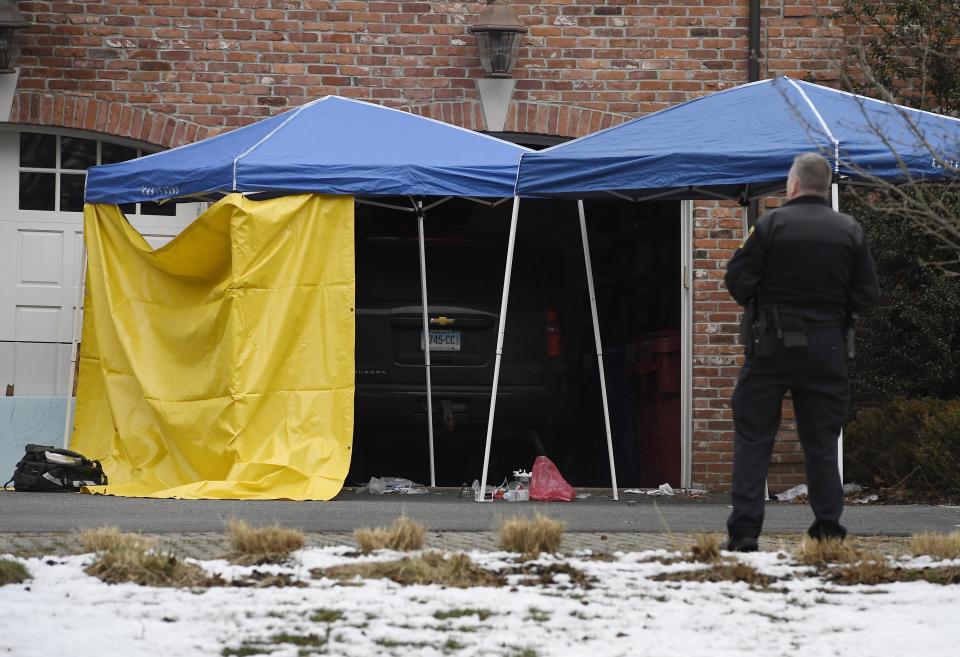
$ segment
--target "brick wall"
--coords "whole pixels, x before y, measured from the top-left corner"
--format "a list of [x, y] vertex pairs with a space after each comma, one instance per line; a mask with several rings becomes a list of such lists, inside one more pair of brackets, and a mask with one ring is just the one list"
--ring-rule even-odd
[[[361, 0], [121, 0], [116, 2], [80, 1], [20, 1], [19, 8], [35, 25], [22, 33], [22, 66], [11, 122], [83, 128], [171, 147], [239, 126], [329, 93], [382, 103], [474, 129], [486, 129], [475, 82], [481, 75], [475, 41], [467, 31], [482, 7], [481, 3]], [[748, 0], [544, 0], [512, 3], [523, 23], [529, 26], [515, 74], [517, 82], [506, 130], [576, 137], [706, 93], [747, 81]], [[724, 265], [741, 238], [739, 208], [703, 203], [697, 205], [695, 245], [694, 480], [720, 489], [728, 483], [731, 459], [729, 398], [740, 358], [736, 338], [738, 311], [721, 284]], [[763, 0], [762, 77], [786, 74], [832, 84], [837, 79], [844, 29], [831, 17], [840, 0]], [[801, 478], [795, 442], [778, 445], [772, 486], [780, 488]]]

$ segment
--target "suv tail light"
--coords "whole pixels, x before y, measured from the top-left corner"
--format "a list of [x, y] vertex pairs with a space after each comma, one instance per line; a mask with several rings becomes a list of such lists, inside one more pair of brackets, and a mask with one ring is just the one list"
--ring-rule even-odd
[[559, 319], [559, 314], [556, 308], [550, 308], [545, 309], [545, 323], [546, 355], [549, 357], [558, 357], [562, 355], [562, 346]]

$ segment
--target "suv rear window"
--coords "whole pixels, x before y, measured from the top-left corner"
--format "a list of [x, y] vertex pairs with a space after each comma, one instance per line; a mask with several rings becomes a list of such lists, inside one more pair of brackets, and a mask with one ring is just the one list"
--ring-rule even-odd
[[[431, 301], [496, 301], [500, 298], [506, 253], [504, 248], [494, 248], [493, 244], [468, 240], [438, 238], [425, 240], [428, 294]], [[357, 244], [357, 290], [358, 302], [407, 301], [420, 302], [419, 251], [417, 238], [369, 237]]]

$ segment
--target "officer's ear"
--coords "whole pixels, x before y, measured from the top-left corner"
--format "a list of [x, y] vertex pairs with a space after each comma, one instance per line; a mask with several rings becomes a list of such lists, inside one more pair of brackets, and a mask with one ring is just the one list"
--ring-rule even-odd
[[786, 187], [786, 192], [787, 200], [791, 200], [796, 196], [798, 184], [796, 178], [793, 173], [792, 168], [788, 175]]

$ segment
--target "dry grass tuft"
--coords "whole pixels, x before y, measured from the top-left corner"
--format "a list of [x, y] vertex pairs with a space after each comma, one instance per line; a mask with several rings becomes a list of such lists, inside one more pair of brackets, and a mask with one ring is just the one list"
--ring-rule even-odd
[[689, 560], [705, 563], [714, 563], [720, 560], [721, 542], [721, 535], [717, 534], [697, 534], [694, 538], [694, 542], [690, 547], [687, 553]]
[[[529, 563], [516, 564], [512, 569], [499, 571], [501, 575], [521, 575], [522, 577], [516, 584], [526, 586], [549, 585], [561, 583], [573, 587], [588, 589], [596, 582], [596, 578], [590, 577], [582, 570], [564, 562], [547, 564]], [[559, 582], [556, 576], [562, 576]]]
[[903, 579], [900, 569], [892, 567], [885, 556], [877, 553], [861, 553], [858, 558], [829, 568], [825, 574], [827, 578], [839, 584], [846, 585], [871, 585], [894, 582]]
[[458, 588], [502, 585], [503, 579], [478, 566], [464, 554], [445, 555], [438, 552], [428, 552], [417, 556], [410, 556], [394, 561], [344, 565], [326, 569], [314, 569], [311, 573], [314, 578], [326, 577], [341, 580], [348, 580], [358, 577], [369, 579], [379, 579], [386, 578], [403, 585], [417, 585], [434, 584]]
[[798, 562], [806, 565], [821, 566], [838, 563], [846, 564], [858, 562], [863, 556], [862, 551], [850, 543], [837, 540], [818, 540], [805, 536], [794, 554]]
[[135, 533], [124, 533], [115, 527], [103, 527], [92, 529], [87, 529], [80, 532], [80, 540], [85, 552], [103, 553], [109, 551], [124, 551], [133, 550], [145, 551], [155, 548], [155, 541]]
[[150, 586], [195, 587], [216, 585], [222, 582], [206, 575], [205, 571], [194, 565], [185, 563], [174, 554], [154, 550], [152, 541], [136, 534], [123, 533], [114, 527], [82, 531], [81, 540], [86, 550], [96, 552], [97, 558], [84, 572], [108, 583], [130, 582]]
[[399, 551], [413, 551], [422, 549], [424, 544], [425, 529], [423, 525], [405, 516], [399, 516], [389, 528], [359, 528], [354, 530], [354, 538], [360, 551], [365, 554], [381, 549], [389, 549]]
[[9, 559], [0, 559], [0, 586], [11, 584], [21, 583], [31, 578], [29, 572], [22, 563]]
[[922, 533], [912, 536], [911, 551], [914, 556], [927, 555], [939, 559], [960, 559], [960, 531], [954, 531], [949, 534], [929, 533]]
[[557, 551], [561, 543], [565, 527], [564, 523], [550, 519], [538, 513], [534, 519], [520, 518], [511, 518], [502, 522], [499, 528], [500, 547], [507, 551], [520, 553], [524, 559], [539, 557], [541, 552], [552, 553]]
[[960, 584], [960, 567], [954, 566], [949, 567], [927, 568], [906, 571], [901, 571], [908, 574], [900, 579], [904, 581], [912, 581], [915, 579], [920, 579], [934, 584], [947, 585], [953, 585]]
[[228, 536], [230, 547], [229, 559], [234, 563], [242, 565], [257, 565], [271, 563], [283, 563], [289, 560], [292, 552], [302, 549], [305, 544], [305, 537], [301, 531], [277, 526], [253, 528], [242, 521], [232, 520], [227, 523]]
[[118, 583], [131, 582], [145, 586], [168, 587], [188, 587], [209, 586], [219, 583], [206, 575], [204, 571], [197, 566], [183, 562], [175, 554], [127, 549], [128, 550], [108, 550], [98, 554], [97, 560], [84, 571], [88, 574], [98, 578], [107, 583]]
[[716, 563], [707, 568], [659, 574], [652, 579], [660, 581], [725, 582], [723, 581], [744, 582], [759, 588], [765, 588], [779, 578], [762, 573], [751, 566], [737, 561]]

